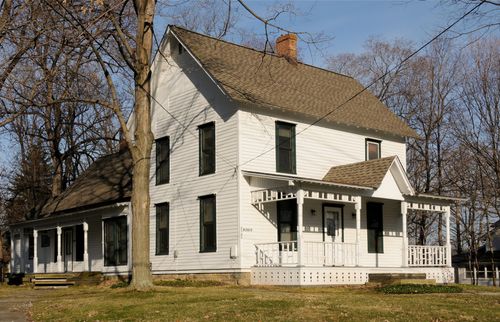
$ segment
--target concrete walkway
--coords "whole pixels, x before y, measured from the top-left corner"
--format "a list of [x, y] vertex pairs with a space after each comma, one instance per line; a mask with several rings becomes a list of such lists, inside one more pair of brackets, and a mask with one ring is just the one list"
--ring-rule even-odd
[[0, 287], [0, 322], [22, 322], [29, 321], [27, 313], [32, 304], [32, 300], [36, 297], [40, 296], [39, 292], [27, 287], [11, 288], [13, 291], [9, 291], [10, 287], [2, 290]]

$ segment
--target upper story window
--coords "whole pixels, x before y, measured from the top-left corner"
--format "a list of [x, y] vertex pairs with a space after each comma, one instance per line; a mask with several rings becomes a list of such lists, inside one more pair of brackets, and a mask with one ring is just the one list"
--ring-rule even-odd
[[381, 156], [381, 141], [372, 139], [366, 139], [366, 160], [370, 160], [379, 159]]
[[296, 172], [296, 157], [295, 134], [295, 125], [293, 124], [277, 121], [276, 124], [276, 172], [290, 173], [295, 174]]
[[169, 136], [156, 140], [156, 185], [164, 184], [169, 182], [170, 168], [170, 147]]
[[199, 176], [208, 174], [215, 173], [215, 165], [216, 161], [215, 154], [215, 124], [216, 123], [212, 122], [199, 126]]

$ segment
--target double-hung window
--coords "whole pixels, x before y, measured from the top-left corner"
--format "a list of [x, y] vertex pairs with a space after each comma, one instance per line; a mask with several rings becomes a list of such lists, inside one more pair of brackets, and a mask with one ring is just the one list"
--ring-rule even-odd
[[295, 125], [293, 124], [282, 122], [276, 121], [276, 171], [279, 172], [296, 174], [296, 158], [295, 135]]
[[105, 242], [104, 249], [104, 265], [108, 266], [127, 265], [127, 252], [128, 236], [127, 219], [125, 216], [113, 217], [115, 218], [104, 219], [104, 238]]
[[200, 252], [216, 252], [216, 199], [215, 195], [208, 195], [206, 196], [199, 197], [200, 203]]
[[215, 173], [216, 162], [215, 153], [216, 146], [215, 145], [215, 125], [214, 121], [206, 124], [199, 126], [199, 176], [208, 174]]
[[156, 185], [164, 184], [169, 182], [170, 170], [170, 147], [169, 136], [156, 140]]
[[169, 204], [167, 203], [156, 204], [156, 255], [168, 255], [169, 251]]
[[365, 142], [366, 146], [365, 151], [366, 149], [366, 160], [370, 160], [379, 159], [381, 156], [381, 141], [372, 139], [366, 139]]

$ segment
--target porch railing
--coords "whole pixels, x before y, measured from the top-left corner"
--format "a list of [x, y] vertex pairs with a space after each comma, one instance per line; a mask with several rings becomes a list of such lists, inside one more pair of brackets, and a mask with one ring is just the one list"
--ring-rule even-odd
[[318, 266], [356, 266], [356, 254], [357, 248], [355, 243], [322, 242], [306, 241], [304, 243], [304, 255], [305, 265]]
[[255, 244], [256, 250], [256, 265], [264, 267], [273, 266], [293, 266], [298, 264], [297, 241], [286, 241], [288, 242], [283, 242], [265, 243]]
[[447, 252], [450, 250], [445, 246], [432, 246], [412, 245], [408, 245], [408, 266], [417, 266], [421, 267], [426, 266], [448, 266], [448, 259]]
[[[352, 243], [316, 242], [308, 241], [304, 241], [303, 244], [302, 256], [303, 260], [302, 265], [311, 266], [355, 266], [356, 262], [356, 244]], [[256, 266], [264, 267], [275, 266], [293, 266], [298, 265], [298, 250], [296, 241], [290, 241], [288, 242], [279, 242], [255, 244], [256, 250]]]

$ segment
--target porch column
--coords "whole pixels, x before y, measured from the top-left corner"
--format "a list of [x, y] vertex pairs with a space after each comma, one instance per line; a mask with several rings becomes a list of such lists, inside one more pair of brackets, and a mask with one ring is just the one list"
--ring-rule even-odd
[[20, 252], [19, 256], [20, 262], [20, 269], [19, 273], [24, 273], [25, 271], [25, 250], [26, 244], [24, 234], [24, 230], [22, 227], [20, 230]]
[[37, 250], [37, 246], [38, 232], [35, 228], [33, 231], [33, 273], [36, 274], [37, 272], [38, 261]]
[[450, 206], [446, 206], [445, 209], [446, 230], [446, 247], [447, 267], [451, 267], [452, 266], [451, 253], [451, 245], [450, 236], [451, 238], [450, 229]]
[[361, 221], [361, 197], [359, 196], [357, 197], [356, 198], [355, 208], [356, 218], [356, 266], [360, 266], [360, 250], [361, 252], [360, 241]]
[[302, 189], [298, 189], [296, 194], [297, 206], [297, 241], [298, 255], [297, 253], [298, 266], [302, 266], [303, 260], [302, 262], [303, 252], [303, 213], [304, 193]]
[[83, 265], [84, 265], [83, 269], [84, 271], [88, 271], [89, 270], [88, 265], [88, 224], [87, 222], [83, 222], [84, 241], [83, 261]]
[[59, 226], [57, 226], [57, 266], [58, 272], [62, 272], [63, 271], [62, 258], [61, 250], [62, 248], [61, 242], [62, 228]]
[[16, 255], [14, 245], [14, 235], [15, 235], [13, 230], [10, 230], [10, 243], [11, 259], [9, 265], [10, 263], [10, 272], [14, 273], [15, 271], [15, 257]]
[[404, 201], [402, 201], [401, 204], [402, 227], [402, 240], [403, 238], [402, 245], [402, 267], [408, 267], [408, 247], [407, 226], [407, 203]]

